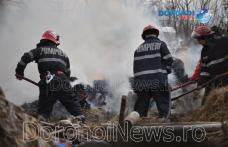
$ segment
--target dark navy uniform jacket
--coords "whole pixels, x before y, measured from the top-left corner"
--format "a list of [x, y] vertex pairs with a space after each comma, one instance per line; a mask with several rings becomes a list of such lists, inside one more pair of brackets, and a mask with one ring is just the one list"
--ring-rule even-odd
[[166, 44], [158, 38], [153, 36], [151, 36], [146, 38], [144, 43], [141, 44], [135, 52], [134, 55], [134, 84], [134, 88], [141, 90], [150, 88], [151, 89], [156, 89], [160, 87], [167, 87], [168, 85], [168, 79], [167, 75], [171, 72], [171, 67], [173, 60], [169, 50], [168, 49]]
[[207, 78], [209, 79], [215, 77], [215, 76], [223, 73], [228, 72], [228, 38], [226, 37], [219, 37], [215, 38], [210, 38], [207, 46], [203, 47], [201, 54], [201, 59], [202, 67], [201, 72], [200, 74], [201, 78]]
[[70, 77], [70, 66], [69, 59], [65, 53], [55, 45], [51, 44], [47, 45], [41, 46], [31, 50], [28, 52], [24, 53], [24, 54], [21, 58], [21, 59], [17, 65], [16, 70], [16, 74], [22, 75], [23, 77], [26, 65], [31, 62], [34, 61], [38, 64], [38, 69], [41, 77], [48, 71], [52, 72], [50, 73], [56, 73], [54, 72], [60, 71], [64, 72], [67, 77]]

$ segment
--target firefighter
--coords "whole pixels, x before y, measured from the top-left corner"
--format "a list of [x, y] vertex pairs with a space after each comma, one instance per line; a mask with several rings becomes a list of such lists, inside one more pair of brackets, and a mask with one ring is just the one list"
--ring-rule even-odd
[[88, 97], [87, 93], [87, 89], [85, 85], [81, 84], [78, 84], [73, 87], [73, 88], [76, 95], [79, 96], [80, 100], [80, 102], [79, 102], [82, 109], [90, 109], [91, 107], [92, 106], [88, 103], [87, 98]]
[[142, 37], [144, 41], [137, 49], [134, 54], [134, 68], [133, 66], [134, 74], [134, 90], [138, 97], [134, 107], [134, 110], [138, 112], [142, 118], [147, 116], [150, 102], [150, 98], [153, 98], [155, 100], [159, 114], [160, 119], [168, 120], [170, 113], [170, 92], [168, 86], [167, 74], [171, 73], [171, 68], [173, 61], [173, 59], [167, 47], [166, 43], [162, 41], [158, 38], [159, 34], [159, 30], [155, 27], [151, 25], [145, 27], [142, 34]]
[[34, 61], [38, 64], [38, 68], [40, 75], [39, 89], [40, 93], [39, 95], [38, 114], [41, 119], [47, 120], [51, 114], [54, 103], [58, 100], [63, 104], [73, 117], [84, 121], [84, 116], [81, 111], [79, 100], [76, 96], [71, 87], [70, 82], [70, 64], [68, 56], [60, 49], [57, 47], [60, 43], [59, 36], [53, 31], [49, 30], [44, 32], [41, 39], [36, 48], [31, 50], [23, 55], [16, 68], [16, 79], [21, 80], [24, 75], [24, 71], [28, 63]]
[[[200, 45], [201, 44], [203, 47], [201, 53], [201, 55], [200, 60], [195, 71], [195, 73], [191, 79], [194, 80], [199, 79], [198, 84], [201, 85], [216, 77], [218, 75], [228, 72], [228, 52], [227, 48], [228, 44], [228, 38], [220, 35], [216, 35], [214, 31], [212, 31], [210, 27], [204, 25], [198, 27], [194, 30], [192, 34], [192, 38], [196, 39]], [[212, 82], [212, 83], [208, 84], [205, 90], [205, 95], [202, 103], [206, 102], [205, 101], [205, 98], [210, 92], [212, 89], [228, 85], [228, 77], [224, 77], [219, 79]]]

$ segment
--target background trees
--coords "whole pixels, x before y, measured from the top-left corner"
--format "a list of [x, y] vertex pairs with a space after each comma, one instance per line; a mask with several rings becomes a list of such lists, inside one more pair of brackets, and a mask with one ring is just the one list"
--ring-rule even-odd
[[[213, 20], [207, 25], [213, 26], [217, 26], [223, 30], [222, 32], [226, 33], [227, 35], [228, 31], [228, 1], [224, 0], [199, 0], [201, 1], [193, 0], [165, 0], [167, 1], [161, 0], [145, 0], [147, 5], [152, 13], [157, 10], [155, 9], [164, 10], [175, 10], [194, 11], [194, 13], [196, 13], [203, 9], [208, 9], [213, 16]], [[187, 19], [186, 17], [182, 17], [182, 20], [180, 17], [176, 16], [165, 16], [160, 18], [161, 24], [164, 26], [169, 26], [175, 28], [176, 31], [178, 35], [187, 36], [189, 36], [192, 31], [196, 26], [201, 25], [194, 17]], [[157, 13], [158, 16], [158, 10], [156, 13]]]

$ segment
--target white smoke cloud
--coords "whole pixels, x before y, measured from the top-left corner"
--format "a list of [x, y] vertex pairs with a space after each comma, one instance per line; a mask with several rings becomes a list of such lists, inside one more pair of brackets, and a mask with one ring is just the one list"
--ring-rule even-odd
[[[64, 50], [70, 58], [71, 64], [72, 76], [77, 76], [79, 80], [85, 83], [90, 83], [96, 79], [108, 79], [109, 89], [114, 97], [108, 100], [107, 109], [117, 111], [119, 110], [121, 96], [124, 94], [126, 95], [130, 89], [128, 78], [133, 75], [133, 55], [134, 51], [142, 41], [141, 38], [141, 32], [144, 26], [150, 23], [160, 25], [156, 16], [149, 16], [145, 12], [145, 7], [142, 6], [142, 0], [81, 0], [26, 0], [18, 0], [19, 3], [10, 3], [6, 6], [0, 8], [0, 40], [1, 56], [0, 60], [1, 68], [1, 76], [0, 81], [1, 85], [6, 91], [7, 98], [17, 104], [21, 104], [27, 101], [32, 101], [38, 98], [39, 93], [38, 88], [24, 81], [17, 81], [14, 76], [16, 65], [23, 53], [34, 48], [40, 39], [42, 32], [48, 29], [52, 29], [61, 35], [61, 43], [60, 48]], [[194, 50], [199, 46], [193, 46], [186, 52], [182, 52], [175, 55], [181, 58], [184, 62], [188, 73], [192, 72], [198, 60], [200, 50]], [[39, 81], [39, 76], [36, 64], [33, 63], [28, 65], [25, 71], [26, 76], [36, 81]], [[161, 33], [161, 38], [165, 40], [171, 51], [176, 49], [169, 45], [172, 43], [167, 36]]]
[[[133, 1], [131, 0], [126, 1], [116, 0], [89, 0], [48, 0], [22, 0], [17, 3], [9, 4], [0, 9], [0, 38], [1, 56], [0, 60], [1, 68], [1, 76], [0, 81], [1, 85], [6, 91], [7, 97], [12, 101], [18, 104], [28, 101], [32, 101], [38, 97], [38, 88], [24, 81], [17, 81], [14, 76], [16, 65], [23, 53], [34, 48], [40, 39], [41, 33], [48, 29], [52, 29], [61, 35], [61, 43], [60, 48], [63, 49], [70, 58], [71, 63], [72, 75], [77, 77], [82, 81], [90, 84], [92, 80], [102, 78], [107, 78], [111, 83], [115, 81], [121, 81], [123, 86], [114, 86], [118, 87], [115, 91], [118, 97], [128, 91], [129, 87], [126, 83], [129, 76], [132, 76], [132, 70], [133, 54], [138, 45], [142, 42], [140, 35], [143, 27], [155, 19], [143, 15], [142, 10], [138, 5], [138, 0]], [[36, 65], [34, 63], [28, 65], [25, 72], [26, 76], [36, 81], [40, 80]]]

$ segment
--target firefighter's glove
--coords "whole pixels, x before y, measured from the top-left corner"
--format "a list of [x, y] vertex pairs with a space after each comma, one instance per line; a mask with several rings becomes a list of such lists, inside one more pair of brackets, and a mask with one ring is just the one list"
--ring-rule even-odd
[[23, 79], [23, 75], [15, 74], [16, 78], [16, 79], [21, 80]]

